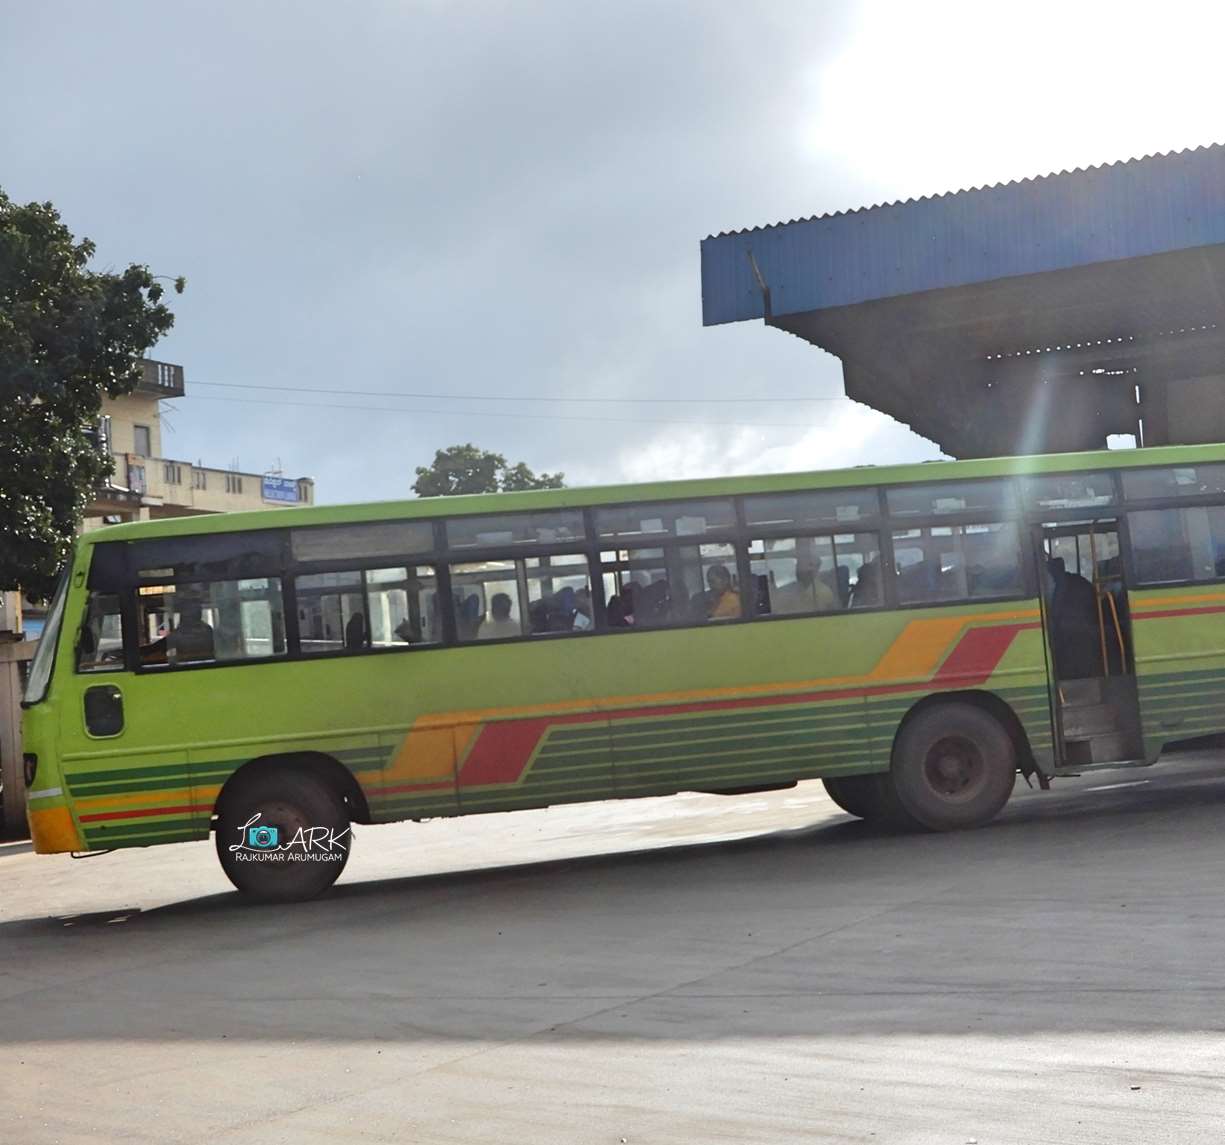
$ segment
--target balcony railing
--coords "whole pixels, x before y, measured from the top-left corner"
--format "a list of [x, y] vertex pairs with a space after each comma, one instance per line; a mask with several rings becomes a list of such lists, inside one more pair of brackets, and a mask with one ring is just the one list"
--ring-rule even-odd
[[183, 366], [147, 359], [141, 359], [142, 377], [136, 388], [137, 393], [168, 398], [181, 397], [185, 394], [184, 371]]

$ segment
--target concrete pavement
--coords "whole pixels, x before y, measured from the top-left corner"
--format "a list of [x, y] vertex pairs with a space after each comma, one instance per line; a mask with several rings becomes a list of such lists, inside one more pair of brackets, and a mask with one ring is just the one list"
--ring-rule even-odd
[[840, 814], [816, 784], [756, 797], [693, 796], [361, 829], [343, 881], [327, 898], [299, 907], [249, 908], [230, 892], [207, 843], [81, 859], [0, 854], [0, 1143], [57, 1142], [654, 1142], [1181, 1142], [1219, 1139], [1225, 1113], [1225, 856], [1225, 760], [1203, 756], [1067, 781], [1050, 794], [1020, 789], [1000, 820], [985, 830], [952, 836], [888, 835]]

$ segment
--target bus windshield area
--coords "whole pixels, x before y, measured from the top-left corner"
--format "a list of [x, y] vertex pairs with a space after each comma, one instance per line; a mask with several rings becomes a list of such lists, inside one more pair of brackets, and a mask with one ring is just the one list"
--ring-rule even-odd
[[51, 675], [62, 622], [68, 583], [68, 568], [64, 569], [60, 577], [47, 613], [43, 631], [38, 643], [31, 665], [23, 701], [23, 707], [36, 704], [45, 698]]

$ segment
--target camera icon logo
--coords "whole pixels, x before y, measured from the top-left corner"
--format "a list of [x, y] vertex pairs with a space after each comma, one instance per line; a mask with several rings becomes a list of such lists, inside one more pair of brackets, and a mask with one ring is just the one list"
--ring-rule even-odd
[[270, 849], [276, 847], [279, 841], [279, 828], [270, 826], [262, 825], [247, 828], [247, 843], [249, 847], [260, 849]]

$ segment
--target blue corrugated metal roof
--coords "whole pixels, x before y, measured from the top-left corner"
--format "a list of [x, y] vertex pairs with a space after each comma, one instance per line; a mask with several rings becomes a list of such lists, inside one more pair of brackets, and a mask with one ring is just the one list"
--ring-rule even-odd
[[1013, 182], [708, 237], [701, 243], [703, 323], [709, 325], [764, 317], [763, 297], [749, 257], [750, 251], [770, 291], [772, 310], [776, 317], [954, 286], [1225, 243], [1225, 145], [1213, 145]]

